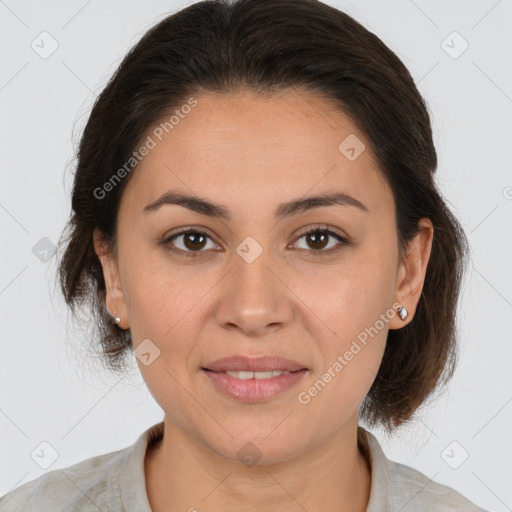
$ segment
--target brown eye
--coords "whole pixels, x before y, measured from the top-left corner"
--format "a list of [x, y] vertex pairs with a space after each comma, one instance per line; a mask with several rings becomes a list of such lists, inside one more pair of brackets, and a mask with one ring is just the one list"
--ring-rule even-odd
[[211, 247], [206, 247], [207, 243], [211, 239], [206, 233], [196, 230], [187, 229], [164, 239], [162, 243], [167, 251], [187, 257], [191, 257], [200, 256], [204, 251], [205, 247], [214, 249], [218, 246], [212, 241]]
[[[350, 245], [350, 241], [331, 230], [324, 228], [319, 228], [317, 227], [306, 232], [299, 236], [296, 243], [303, 238], [306, 243], [306, 247], [300, 247], [298, 248], [309, 250], [309, 252], [316, 252], [320, 254], [328, 253], [329, 254], [346, 245]], [[330, 242], [334, 241], [338, 239], [338, 244]], [[337, 244], [340, 247], [336, 247]], [[325, 248], [329, 246], [326, 250]]]
[[203, 234], [195, 232], [190, 232], [182, 235], [184, 244], [188, 249], [193, 250], [197, 250], [203, 248], [205, 244], [206, 238]]
[[322, 232], [315, 231], [304, 236], [306, 236], [307, 243], [310, 243], [310, 246], [315, 249], [322, 249], [328, 244], [329, 235]]

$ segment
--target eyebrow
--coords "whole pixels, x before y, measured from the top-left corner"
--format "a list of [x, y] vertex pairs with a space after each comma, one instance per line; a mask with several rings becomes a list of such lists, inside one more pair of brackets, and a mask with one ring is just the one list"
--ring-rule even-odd
[[[279, 220], [316, 208], [336, 205], [350, 207], [355, 207], [365, 212], [369, 212], [369, 208], [355, 198], [347, 194], [340, 192], [333, 192], [319, 195], [296, 199], [279, 205], [275, 211], [275, 218]], [[168, 191], [159, 198], [144, 207], [143, 213], [154, 212], [164, 205], [169, 204], [179, 205], [195, 212], [212, 217], [224, 219], [230, 221], [232, 216], [229, 210], [226, 206], [212, 202], [200, 197], [188, 195], [173, 191]]]

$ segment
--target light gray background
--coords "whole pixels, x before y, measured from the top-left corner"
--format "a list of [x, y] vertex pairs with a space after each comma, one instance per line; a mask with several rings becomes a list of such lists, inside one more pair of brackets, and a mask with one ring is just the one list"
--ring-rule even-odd
[[[148, 28], [175, 10], [194, 2], [97, 0], [50, 1], [0, 0], [0, 139], [1, 149], [0, 222], [1, 236], [0, 295], [1, 334], [0, 385], [0, 496], [48, 471], [131, 445], [142, 431], [162, 419], [163, 414], [147, 390], [134, 361], [134, 374], [121, 379], [112, 377], [85, 351], [83, 330], [71, 331], [70, 318], [54, 285], [56, 257], [42, 262], [31, 250], [44, 236], [56, 243], [69, 213], [73, 149], [94, 100], [127, 51]], [[464, 287], [460, 315], [462, 345], [460, 367], [446, 392], [423, 411], [398, 439], [389, 439], [380, 431], [375, 432], [389, 457], [416, 468], [435, 480], [449, 485], [480, 505], [494, 511], [512, 510], [512, 444], [509, 437], [512, 414], [511, 354], [512, 282], [511, 264], [512, 175], [510, 162], [512, 98], [512, 4], [510, 0], [437, 1], [415, 0], [339, 2], [328, 2], [352, 15], [393, 49], [409, 68], [431, 109], [439, 158], [437, 182], [467, 232], [472, 248], [472, 265]], [[59, 458], [47, 469], [40, 468], [30, 455], [45, 440], [56, 449]], [[58, 49], [44, 60], [30, 45], [42, 46], [43, 30], [58, 42]], [[464, 41], [452, 32], [457, 31], [470, 47], [460, 55]], [[466, 451], [470, 456], [455, 470], [462, 460]]]

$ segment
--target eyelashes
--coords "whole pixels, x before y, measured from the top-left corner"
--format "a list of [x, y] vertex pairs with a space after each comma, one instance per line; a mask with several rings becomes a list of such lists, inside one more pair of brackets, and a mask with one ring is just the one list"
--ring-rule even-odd
[[342, 248], [344, 246], [350, 245], [350, 241], [345, 237], [326, 227], [315, 227], [303, 232], [299, 235], [294, 243], [295, 244], [303, 238], [313, 235], [316, 237], [323, 234], [328, 239], [334, 238], [338, 240], [337, 246], [333, 249], [332, 247], [328, 249], [320, 248], [322, 249], [311, 249], [307, 247], [304, 249], [315, 254], [321, 255], [326, 254], [331, 254]]
[[194, 235], [196, 237], [207, 238], [211, 240], [210, 236], [204, 232], [195, 229], [185, 228], [177, 233], [168, 237], [162, 241], [166, 250], [172, 253], [177, 254], [181, 256], [188, 257], [197, 257], [202, 255], [202, 253], [206, 252], [202, 250], [198, 251], [194, 251], [176, 248], [173, 241], [180, 237], [186, 237], [190, 235]]
[[[208, 251], [213, 248], [199, 247], [199, 250], [190, 250], [184, 243], [200, 244], [205, 240], [210, 240], [214, 246], [213, 249], [216, 250], [217, 245], [207, 233], [198, 229], [192, 228], [184, 228], [165, 238], [161, 243], [168, 252], [175, 254], [181, 257], [194, 258], [205, 256]], [[334, 248], [325, 249], [324, 247], [314, 249], [309, 246], [298, 250], [309, 252], [314, 256], [320, 256], [331, 255], [346, 246], [350, 246], [352, 241], [325, 226], [317, 226], [299, 234], [293, 245], [296, 245], [298, 241], [309, 236], [314, 236], [315, 240], [312, 243], [322, 243], [327, 240], [329, 244], [332, 237], [338, 241]], [[174, 243], [179, 237], [183, 239], [181, 243], [185, 248], [177, 248]]]

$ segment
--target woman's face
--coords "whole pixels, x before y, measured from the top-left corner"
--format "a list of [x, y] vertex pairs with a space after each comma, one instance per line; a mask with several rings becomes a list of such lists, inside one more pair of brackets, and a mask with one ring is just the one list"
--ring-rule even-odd
[[[394, 314], [393, 304], [398, 301], [407, 306], [411, 320], [421, 288], [426, 263], [412, 264], [410, 274], [399, 262], [393, 197], [385, 182], [381, 179], [367, 142], [354, 124], [328, 101], [309, 94], [289, 91], [265, 99], [248, 92], [226, 95], [197, 96], [197, 103], [171, 130], [149, 133], [156, 144], [142, 160], [124, 192], [118, 215], [118, 260], [102, 258], [108, 284], [107, 307], [121, 317], [121, 326], [130, 328], [140, 370], [150, 391], [171, 422], [218, 453], [235, 461], [252, 442], [263, 462], [281, 461], [311, 449], [357, 423], [358, 410], [378, 371], [389, 329], [407, 324]], [[245, 380], [204, 370], [216, 360], [237, 355], [250, 357], [277, 356], [298, 362], [306, 371], [286, 377]], [[203, 205], [167, 204], [145, 209], [168, 192], [190, 196], [221, 206], [225, 216]], [[354, 199], [326, 205], [305, 202], [304, 208], [281, 206], [313, 197], [343, 193]], [[230, 393], [216, 385], [217, 380], [227, 381]], [[194, 235], [177, 233], [185, 228], [202, 232]], [[272, 383], [285, 388], [272, 395]], [[303, 233], [319, 227], [317, 235]], [[99, 239], [95, 237], [97, 252], [101, 253]], [[428, 242], [424, 254], [428, 260], [430, 248]]]

